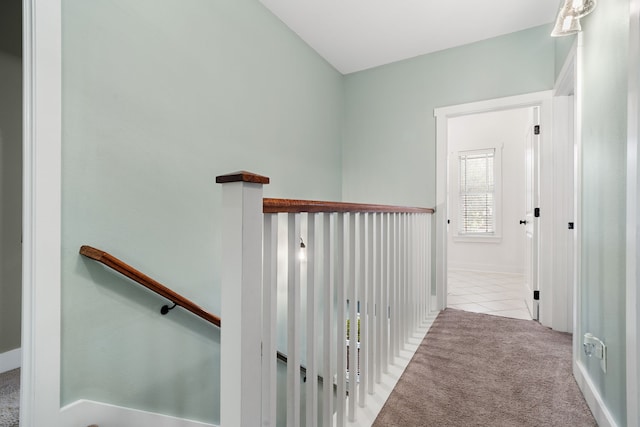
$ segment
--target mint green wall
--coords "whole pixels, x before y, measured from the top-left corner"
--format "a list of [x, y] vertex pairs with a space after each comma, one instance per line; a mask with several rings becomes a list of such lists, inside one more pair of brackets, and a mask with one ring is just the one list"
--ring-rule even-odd
[[[63, 223], [62, 404], [85, 398], [211, 422], [219, 420], [219, 334], [215, 329], [177, 308], [164, 319], [157, 311], [165, 301], [76, 254], [81, 244], [91, 244], [113, 253], [215, 313], [220, 313], [220, 189], [213, 180], [219, 174], [245, 168], [272, 177], [265, 196], [326, 199], [431, 206], [435, 205], [435, 127], [433, 108], [551, 89], [569, 45], [549, 38], [550, 26], [542, 26], [342, 77], [255, 0], [165, 0], [161, 4], [153, 0], [63, 0]], [[610, 349], [609, 373], [602, 376], [593, 360], [583, 361], [611, 410], [623, 425], [624, 403], [624, 253], [624, 148], [626, 117], [625, 61], [627, 1], [604, 2], [585, 22], [583, 129], [585, 170], [595, 171], [583, 177], [583, 272], [584, 282], [582, 326], [605, 340]]]
[[163, 318], [158, 310], [166, 301], [77, 254], [82, 243], [99, 247], [126, 261], [214, 313], [220, 313], [220, 186], [215, 184], [215, 175], [245, 169], [270, 176], [273, 182], [265, 188], [267, 197], [341, 199], [341, 131], [343, 116], [343, 81], [340, 75], [255, 0], [63, 0], [63, 75], [62, 404], [84, 398], [217, 423], [219, 410], [219, 333], [212, 327], [178, 308]]
[[600, 370], [598, 361], [582, 355], [582, 361], [605, 403], [619, 425], [626, 425], [625, 362], [625, 194], [627, 103], [627, 71], [629, 8], [628, 0], [600, 1], [597, 9], [583, 20], [583, 55], [580, 65], [583, 77], [582, 90], [582, 248], [581, 269], [582, 317], [579, 322], [583, 333], [590, 332], [604, 341], [607, 346], [608, 365], [606, 375]]
[[[0, 354], [21, 347], [21, 273], [22, 248], [21, 244], [22, 202], [22, 80], [22, 69], [21, 58], [5, 52], [0, 47]], [[0, 28], [0, 33], [5, 36], [16, 37], [15, 32], [11, 31], [8, 35], [5, 29]]]
[[346, 113], [343, 155], [343, 196], [345, 200], [423, 206], [435, 206], [435, 168], [436, 140], [434, 108], [470, 102], [551, 89], [554, 83], [554, 42], [549, 36], [550, 26], [547, 25], [411, 59], [346, 76]]

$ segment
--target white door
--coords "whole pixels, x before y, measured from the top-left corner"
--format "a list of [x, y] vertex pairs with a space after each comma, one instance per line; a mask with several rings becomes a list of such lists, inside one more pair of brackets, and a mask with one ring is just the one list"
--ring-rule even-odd
[[525, 218], [519, 222], [524, 226], [525, 240], [525, 262], [524, 299], [531, 316], [535, 320], [539, 319], [538, 295], [539, 291], [538, 282], [538, 222], [536, 213], [539, 200], [539, 130], [539, 107], [532, 107], [531, 112], [531, 121], [526, 131], [525, 150]]

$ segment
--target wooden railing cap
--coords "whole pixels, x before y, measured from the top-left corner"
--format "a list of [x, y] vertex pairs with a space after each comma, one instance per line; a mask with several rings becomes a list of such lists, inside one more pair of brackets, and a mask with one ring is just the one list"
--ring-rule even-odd
[[355, 203], [336, 202], [324, 201], [263, 198], [263, 213], [296, 213], [307, 212], [311, 213], [332, 212], [343, 212], [396, 213], [424, 213], [431, 214], [436, 211], [431, 208], [413, 207]]
[[224, 183], [241, 182], [245, 182], [263, 184], [269, 184], [270, 181], [269, 177], [264, 176], [256, 174], [251, 172], [245, 171], [237, 171], [239, 172], [228, 173], [230, 174], [221, 175], [216, 177], [216, 183], [222, 184]]

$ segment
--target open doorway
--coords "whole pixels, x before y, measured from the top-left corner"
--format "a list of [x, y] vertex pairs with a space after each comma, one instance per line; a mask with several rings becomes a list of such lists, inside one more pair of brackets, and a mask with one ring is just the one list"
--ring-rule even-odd
[[18, 425], [19, 388], [21, 359], [22, 256], [22, 131], [23, 127], [22, 112], [22, 77], [23, 73], [22, 60], [22, 0], [5, 0], [0, 3], [0, 198], [0, 378], [0, 397], [1, 415], [0, 424], [10, 426]]
[[531, 159], [531, 148], [526, 142], [532, 140], [538, 107], [526, 107], [464, 115], [448, 120], [448, 233], [447, 237], [448, 279], [447, 306], [463, 310], [529, 320], [535, 317], [536, 312], [526, 305], [523, 289], [527, 283], [532, 284], [527, 273], [534, 271], [527, 244], [533, 222], [524, 220], [531, 191], [536, 178], [528, 173], [526, 159]]
[[[450, 217], [448, 204], [449, 156], [448, 143], [449, 121], [459, 117], [481, 113], [539, 106], [539, 114], [538, 143], [538, 203], [534, 220], [537, 224], [538, 244], [534, 283], [538, 305], [539, 322], [543, 325], [560, 331], [575, 332], [574, 336], [579, 335], [572, 320], [580, 311], [579, 295], [573, 293], [578, 267], [576, 254], [580, 252], [579, 225], [579, 199], [572, 196], [579, 193], [579, 171], [575, 166], [579, 157], [579, 135], [573, 133], [573, 128], [579, 129], [574, 120], [573, 109], [573, 91], [576, 73], [576, 55], [574, 47], [561, 72], [554, 91], [545, 91], [450, 106], [435, 109], [437, 149], [435, 236], [435, 293], [434, 310], [442, 310], [448, 306], [448, 239], [450, 224], [446, 224]], [[580, 349], [576, 343], [576, 353]]]

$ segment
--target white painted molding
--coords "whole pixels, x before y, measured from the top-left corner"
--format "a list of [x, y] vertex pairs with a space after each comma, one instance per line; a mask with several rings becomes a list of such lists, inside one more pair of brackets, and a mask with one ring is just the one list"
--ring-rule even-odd
[[[448, 162], [448, 119], [465, 115], [533, 106], [541, 106], [540, 118], [543, 131], [542, 137], [545, 142], [551, 132], [551, 108], [552, 90], [526, 94], [450, 106], [433, 109], [436, 120], [436, 199], [435, 232], [436, 305], [434, 309], [439, 310], [446, 307], [447, 280], [447, 224], [448, 208], [447, 204]], [[543, 282], [540, 289], [542, 298], [550, 293]], [[543, 130], [549, 128], [549, 133]], [[544, 169], [540, 175], [544, 175]]]
[[574, 205], [577, 195], [577, 186], [575, 172], [577, 160], [575, 154], [577, 116], [575, 102], [577, 71], [577, 39], [572, 46], [557, 78], [553, 93], [553, 143], [554, 147], [553, 158], [553, 234], [554, 260], [551, 278], [554, 284], [565, 283], [566, 286], [552, 286], [554, 304], [551, 313], [551, 327], [555, 330], [573, 332], [575, 306], [574, 299], [576, 282], [575, 277], [575, 259], [579, 254], [576, 248], [575, 238], [578, 231], [574, 229], [572, 233], [566, 228], [569, 221], [573, 222], [575, 227], [579, 206]]
[[452, 270], [475, 271], [485, 273], [515, 274], [524, 275], [524, 270], [513, 265], [482, 264], [478, 263], [448, 263], [448, 268]]
[[61, 184], [61, 0], [24, 0], [23, 5], [23, 79], [24, 83], [23, 168], [23, 274], [21, 403], [20, 422], [21, 427], [49, 426], [54, 427], [69, 426], [60, 422], [60, 328]]
[[551, 90], [543, 91], [525, 94], [488, 100], [450, 106], [441, 107], [434, 109], [434, 115], [436, 118], [445, 117], [449, 118], [486, 112], [528, 107], [540, 105], [542, 100], [548, 100], [553, 95]]
[[574, 129], [575, 147], [575, 159], [574, 182], [575, 187], [574, 210], [575, 222], [574, 248], [576, 255], [574, 258], [574, 291], [573, 300], [574, 304], [573, 317], [573, 334], [572, 339], [574, 364], [578, 362], [582, 348], [581, 338], [583, 334], [581, 323], [582, 314], [581, 301], [581, 267], [582, 241], [581, 237], [582, 227], [582, 213], [581, 209], [582, 195], [582, 109], [582, 48], [583, 44], [582, 33], [577, 34], [576, 47], [576, 65], [575, 86], [574, 105], [575, 125]]
[[12, 350], [0, 354], [0, 373], [6, 372], [17, 368], [21, 367], [21, 361], [22, 353], [20, 348]]
[[79, 400], [61, 409], [60, 418], [61, 425], [70, 426], [86, 426], [94, 424], [99, 426], [136, 427], [216, 427], [216, 425], [192, 420], [185, 419], [118, 406], [87, 400]]
[[584, 396], [587, 403], [599, 427], [617, 427], [617, 424], [605, 404], [597, 389], [591, 380], [583, 364], [579, 361], [574, 361], [573, 371], [577, 383]]
[[638, 143], [640, 136], [640, 0], [631, 0], [630, 4], [628, 92], [627, 193], [626, 253], [626, 359], [627, 427], [640, 427], [640, 342], [637, 337], [640, 330], [640, 320], [638, 316], [638, 306], [640, 299], [638, 288], [640, 281], [640, 271], [637, 266], [640, 261], [640, 212], [638, 194], [640, 187], [640, 175], [638, 171], [639, 156]]

